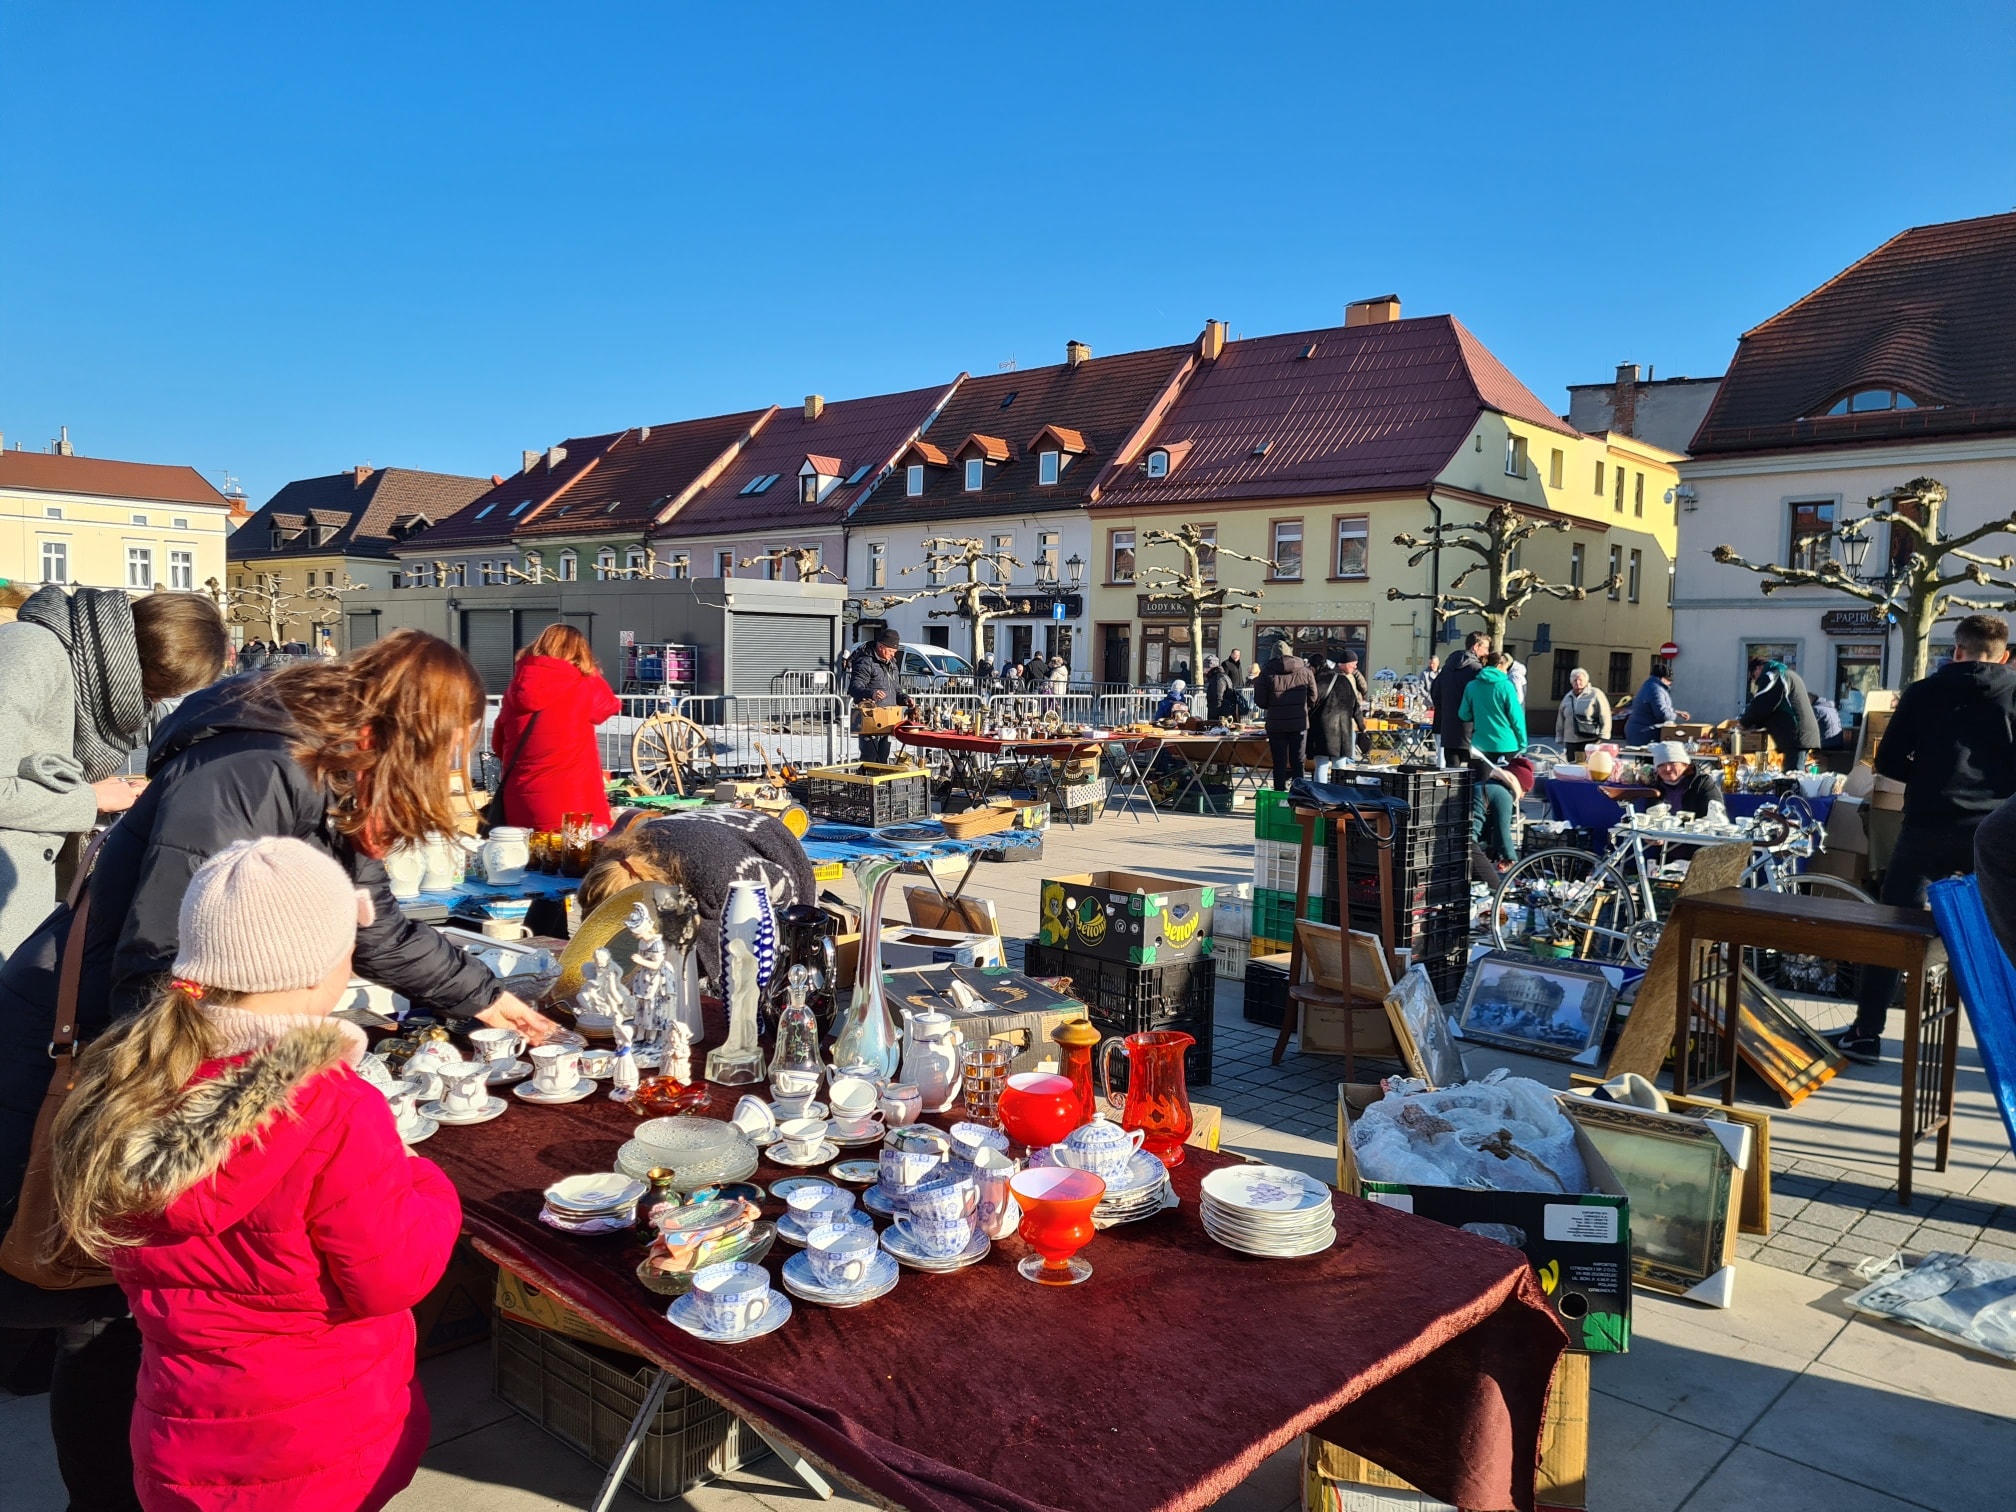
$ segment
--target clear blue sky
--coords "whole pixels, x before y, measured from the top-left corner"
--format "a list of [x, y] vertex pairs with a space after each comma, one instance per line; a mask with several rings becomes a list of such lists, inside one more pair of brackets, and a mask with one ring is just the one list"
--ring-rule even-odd
[[1409, 314], [1454, 311], [1550, 404], [1629, 359], [1670, 375], [1720, 372], [1739, 333], [1903, 227], [2016, 207], [2016, 13], [2007, 5], [1163, 5], [405, 4], [96, 4], [83, 0], [11, 0], [0, 13], [0, 431], [37, 449], [64, 423], [86, 453], [235, 470], [257, 503], [285, 481], [365, 461], [471, 473], [514, 471], [519, 451], [581, 433], [825, 394], [832, 398], [1060, 359], [1068, 337], [1105, 352], [1189, 339], [1209, 316], [1246, 335], [1335, 324], [1347, 299], [1397, 290]]

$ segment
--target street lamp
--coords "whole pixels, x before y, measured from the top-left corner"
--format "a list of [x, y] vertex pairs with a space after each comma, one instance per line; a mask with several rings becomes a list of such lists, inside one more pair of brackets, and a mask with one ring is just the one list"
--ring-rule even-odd
[[1872, 543], [1865, 522], [1858, 521], [1843, 525], [1837, 535], [1849, 573], [1859, 578], [1863, 564]]
[[1039, 559], [1037, 563], [1037, 580], [1040, 585], [1049, 586], [1055, 586], [1057, 581], [1057, 569], [1054, 560], [1045, 557]]
[[1075, 587], [1079, 586], [1082, 582], [1085, 565], [1083, 559], [1074, 552], [1073, 556], [1067, 559], [1066, 566], [1069, 573], [1071, 585]]

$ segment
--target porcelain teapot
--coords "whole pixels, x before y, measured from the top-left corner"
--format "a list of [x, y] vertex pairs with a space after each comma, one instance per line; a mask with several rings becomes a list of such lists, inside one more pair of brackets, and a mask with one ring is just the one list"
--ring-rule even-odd
[[900, 1080], [918, 1088], [924, 1111], [944, 1112], [957, 1100], [961, 1087], [961, 1037], [950, 1016], [939, 1011], [902, 1012], [904, 1044]]
[[477, 863], [485, 880], [494, 885], [508, 885], [522, 881], [530, 862], [529, 838], [532, 831], [524, 828], [499, 826], [491, 829], [477, 853]]

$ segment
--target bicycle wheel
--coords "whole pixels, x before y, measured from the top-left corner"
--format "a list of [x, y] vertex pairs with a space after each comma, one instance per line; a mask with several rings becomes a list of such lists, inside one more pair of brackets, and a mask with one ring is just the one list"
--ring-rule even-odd
[[[1788, 1005], [1817, 1033], [1848, 1027], [1854, 1020], [1860, 968], [1852, 963], [1824, 957], [1765, 950], [1748, 951], [1750, 969], [1785, 996]], [[1873, 903], [1871, 895], [1847, 880], [1827, 874], [1806, 873], [1788, 877], [1780, 890], [1788, 894]]]
[[1492, 934], [1499, 948], [1526, 952], [1534, 942], [1568, 941], [1576, 956], [1609, 963], [1626, 961], [1638, 913], [1637, 900], [1616, 875], [1602, 870], [1602, 859], [1590, 852], [1573, 849], [1550, 849], [1522, 858], [1501, 877], [1492, 902]]

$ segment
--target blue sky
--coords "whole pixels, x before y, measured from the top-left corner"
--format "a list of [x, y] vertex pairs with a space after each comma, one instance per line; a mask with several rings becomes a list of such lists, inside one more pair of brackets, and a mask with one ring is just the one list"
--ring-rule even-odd
[[1740, 333], [1903, 227], [2016, 207], [2016, 14], [2006, 4], [1729, 6], [933, 5], [92, 4], [85, 0], [9, 0], [0, 24], [0, 432], [37, 449], [67, 423], [81, 451], [237, 473], [257, 503], [288, 479], [370, 462], [470, 473], [514, 471], [520, 449], [621, 425], [940, 382], [955, 372], [1058, 361], [1070, 337], [1104, 353], [1187, 339], [1211, 316], [1248, 335], [1337, 324], [1346, 300], [1397, 290], [1409, 314], [1455, 312], [1551, 405], [1630, 359], [1667, 375], [1720, 372]]

